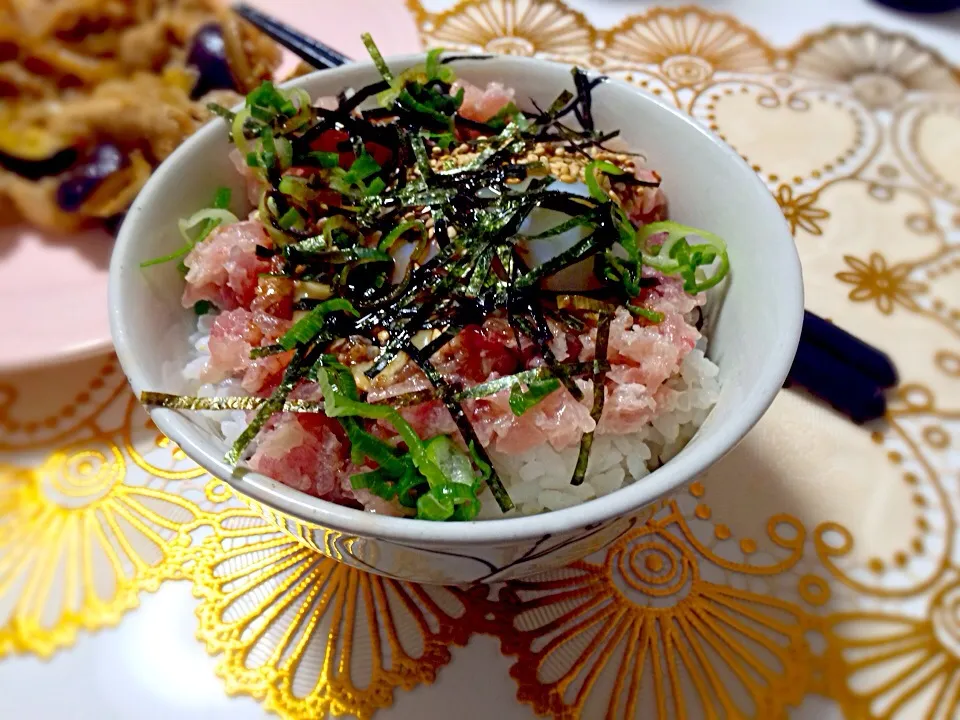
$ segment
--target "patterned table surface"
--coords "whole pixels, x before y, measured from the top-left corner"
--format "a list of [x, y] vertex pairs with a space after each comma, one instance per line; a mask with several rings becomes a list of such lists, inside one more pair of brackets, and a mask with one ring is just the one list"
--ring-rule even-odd
[[[669, 99], [726, 139], [754, 166], [784, 209], [804, 263], [808, 307], [849, 327], [895, 356], [904, 381], [885, 422], [859, 429], [794, 393], [785, 392], [739, 449], [653, 519], [607, 551], [557, 573], [486, 590], [419, 587], [373, 577], [314, 556], [268, 526], [152, 429], [109, 356], [0, 382], [0, 718], [230, 718], [355, 716], [489, 718], [569, 717], [960, 718], [960, 426], [960, 70], [960, 19], [935, 24], [893, 15], [865, 2], [772, 4], [761, 0], [652, 8], [643, 3], [534, 0], [395, 1], [357, 0], [332, 20], [345, 38], [371, 26], [393, 52], [425, 45], [537, 54], [603, 70]], [[314, 3], [284, 2], [270, 7], [302, 23], [325, 28]]]

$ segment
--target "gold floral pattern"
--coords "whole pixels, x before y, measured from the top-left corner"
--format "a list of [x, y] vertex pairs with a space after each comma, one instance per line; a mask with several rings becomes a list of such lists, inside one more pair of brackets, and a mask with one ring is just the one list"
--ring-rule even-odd
[[788, 705], [801, 701], [808, 683], [809, 662], [802, 611], [778, 599], [705, 581], [701, 572], [704, 560], [669, 518], [628, 534], [611, 546], [602, 562], [577, 561], [563, 570], [508, 583], [499, 598], [497, 626], [503, 652], [518, 657], [510, 672], [519, 685], [518, 699], [530, 703], [537, 713], [563, 717], [779, 717]]
[[960, 75], [936, 52], [901, 34], [887, 32], [873, 27], [834, 27], [806, 38], [789, 52], [794, 72], [799, 75], [842, 83], [850, 86], [854, 94], [870, 108], [883, 108], [894, 106], [908, 91], [960, 92]]
[[37, 469], [0, 466], [0, 609], [0, 654], [31, 651], [44, 656], [73, 641], [78, 629], [90, 630], [117, 622], [125, 611], [137, 605], [140, 591], [155, 591], [162, 580], [183, 577], [182, 553], [190, 543], [189, 531], [202, 518], [198, 508], [175, 493], [129, 482], [126, 459], [117, 445], [106, 437], [57, 450]]
[[729, 16], [710, 13], [692, 8], [657, 8], [644, 15], [631, 17], [607, 33], [605, 40], [610, 58], [634, 65], [656, 65], [668, 80], [680, 87], [690, 87], [700, 85], [709, 80], [715, 71], [764, 72], [771, 70], [774, 58], [772, 50], [756, 33]]
[[849, 294], [850, 299], [856, 302], [874, 302], [879, 310], [886, 315], [891, 314], [897, 305], [916, 312], [920, 309], [915, 300], [915, 296], [926, 291], [926, 285], [907, 279], [913, 268], [907, 264], [889, 266], [881, 253], [873, 252], [867, 261], [851, 256], [844, 256], [844, 260], [852, 270], [837, 273], [836, 277], [843, 282], [855, 285]]
[[[124, 425], [124, 435], [123, 440], [124, 450], [138, 467], [151, 475], [169, 480], [181, 480], [202, 477], [206, 472], [188, 460], [187, 456], [177, 445], [160, 433], [151, 420], [144, 415], [135, 397], [129, 397], [127, 404]], [[151, 434], [153, 442], [144, 450], [137, 441], [136, 435]], [[156, 453], [155, 448], [165, 452]]]
[[595, 43], [596, 32], [582, 15], [559, 2], [534, 0], [483, 0], [479, 2], [460, 2], [456, 7], [433, 18], [420, 10], [421, 24], [426, 44], [464, 50], [475, 50], [505, 54], [524, 55], [542, 54], [564, 56], [588, 53]]
[[829, 213], [825, 210], [816, 206], [817, 194], [813, 193], [799, 195], [795, 196], [792, 186], [781, 183], [775, 196], [788, 223], [792, 233], [796, 234], [798, 228], [803, 230], [813, 235], [819, 235], [823, 232], [820, 223], [829, 217]]
[[919, 718], [954, 718], [960, 715], [960, 582], [945, 586], [934, 598], [925, 619], [916, 619], [900, 615], [861, 612], [837, 614], [829, 620], [827, 635], [831, 664], [835, 663], [844, 670], [831, 678], [831, 693], [838, 697], [850, 716], [881, 720]]
[[201, 599], [198, 636], [212, 654], [221, 654], [217, 670], [231, 693], [246, 693], [263, 700], [265, 706], [284, 717], [301, 718], [351, 714], [364, 719], [392, 702], [393, 691], [434, 681], [438, 669], [450, 661], [450, 645], [463, 645], [483, 620], [475, 615], [478, 600], [469, 591], [404, 583], [357, 570], [313, 552], [251, 510], [237, 510], [221, 513], [199, 557], [194, 589]]

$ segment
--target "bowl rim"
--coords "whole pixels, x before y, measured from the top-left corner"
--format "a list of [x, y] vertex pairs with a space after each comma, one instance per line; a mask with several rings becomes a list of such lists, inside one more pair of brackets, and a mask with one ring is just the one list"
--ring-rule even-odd
[[[803, 291], [800, 261], [791, 233], [781, 215], [782, 232], [769, 240], [782, 244], [785, 272], [782, 299], [792, 308], [768, 354], [766, 363], [733, 419], [716, 428], [710, 441], [691, 447], [644, 478], [608, 494], [569, 508], [534, 515], [448, 523], [381, 515], [338, 505], [306, 494], [253, 471], [231, 468], [207, 444], [204, 431], [178, 412], [156, 407], [148, 412], [158, 428], [180, 446], [193, 461], [241, 494], [303, 522], [352, 535], [426, 546], [499, 545], [574, 531], [629, 515], [695, 479], [737, 445], [771, 405], [787, 376], [799, 342], [803, 313]], [[120, 276], [135, 243], [134, 227], [143, 205], [135, 202], [119, 232], [109, 269], [109, 302], [111, 330], [119, 361], [138, 398], [146, 373], [139, 360], [140, 352], [129, 342]], [[763, 182], [734, 149], [674, 106], [619, 79], [609, 78], [607, 82], [643, 98], [660, 112], [668, 113], [689, 131], [705, 136], [735, 167], [748, 176], [744, 182], [754, 185], [760, 202], [776, 203]], [[177, 174], [179, 161], [194, 152], [218, 131], [216, 118], [193, 134], [158, 167], [140, 193], [144, 197], [168, 175]], [[568, 64], [535, 58], [478, 55], [493, 72], [498, 65], [522, 64], [533, 73], [549, 68], [571, 68]], [[320, 71], [283, 83], [283, 87], [309, 85], [315, 77], [376, 70], [369, 60]], [[389, 56], [386, 61], [393, 66], [408, 66], [422, 60], [423, 53]]]

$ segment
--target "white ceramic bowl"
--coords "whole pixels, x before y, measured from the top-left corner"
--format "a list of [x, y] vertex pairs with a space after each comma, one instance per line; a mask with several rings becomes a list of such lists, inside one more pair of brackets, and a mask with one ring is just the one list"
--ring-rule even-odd
[[[433, 583], [462, 583], [518, 577], [565, 564], [606, 546], [650, 515], [662, 502], [731, 450], [759, 419], [781, 387], [794, 356], [801, 328], [803, 303], [800, 266], [792, 238], [775, 201], [751, 169], [719, 139], [676, 110], [624, 83], [610, 80], [595, 89], [593, 109], [598, 129], [620, 128], [627, 146], [645, 154], [651, 167], [661, 172], [673, 219], [711, 230], [728, 240], [733, 278], [710, 340], [709, 355], [719, 366], [722, 391], [717, 405], [696, 436], [678, 456], [643, 480], [580, 506], [534, 516], [463, 523], [439, 523], [374, 515], [319, 500], [253, 472], [235, 473], [223, 460], [227, 445], [214, 433], [213, 424], [198, 416], [160, 409], [150, 412], [156, 424], [196, 462], [227, 483], [273, 521], [310, 546], [345, 563], [401, 579]], [[178, 373], [188, 354], [188, 340], [196, 317], [180, 305], [183, 282], [172, 263], [142, 271], [139, 262], [170, 252], [181, 243], [176, 221], [204, 206], [219, 185], [234, 187], [234, 197], [244, 197], [241, 180], [228, 159], [229, 146], [223, 124], [219, 120], [201, 129], [160, 166], [137, 198], [119, 234], [111, 263], [109, 288], [112, 329], [119, 359], [135, 391], [190, 392]], [[567, 66], [531, 59], [500, 57], [457, 62], [458, 75], [478, 85], [494, 79], [514, 88], [521, 107], [531, 97], [544, 107], [573, 82]], [[294, 82], [315, 97], [335, 94], [345, 87], [359, 87], [378, 79], [369, 62], [308, 75]], [[422, 55], [389, 59], [395, 71], [422, 61]]]

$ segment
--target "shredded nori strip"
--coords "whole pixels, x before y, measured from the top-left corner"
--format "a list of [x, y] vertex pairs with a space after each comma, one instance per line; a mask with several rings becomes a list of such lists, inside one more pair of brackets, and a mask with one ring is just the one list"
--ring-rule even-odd
[[[481, 461], [490, 469], [486, 481], [501, 511], [506, 512], [514, 508], [514, 504], [499, 478], [485, 449], [479, 440], [471, 424], [465, 414], [459, 402], [451, 401], [446, 404], [467, 446], [472, 448]], [[433, 384], [443, 392], [448, 386], [447, 382], [433, 366], [428, 359], [423, 358], [411, 345], [411, 357], [417, 357], [424, 372]]]
[[[603, 312], [600, 316], [597, 332], [593, 379], [593, 405], [591, 411], [591, 417], [595, 423], [599, 424], [602, 414], [605, 396], [605, 364], [607, 356], [610, 327], [613, 314], [608, 312]], [[586, 473], [595, 431], [585, 433], [582, 437], [577, 460], [571, 481], [571, 485], [578, 486], [583, 483]]]
[[[140, 397], [140, 401], [143, 405], [151, 407], [159, 407], [176, 410], [197, 411], [257, 410], [267, 403], [270, 399], [251, 396], [221, 397], [208, 397], [186, 396], [156, 392], [144, 391]], [[321, 401], [314, 401], [286, 398], [283, 403], [281, 412], [312, 413], [323, 413], [325, 404]]]
[[225, 461], [231, 464], [235, 464], [239, 461], [247, 447], [256, 436], [265, 423], [276, 413], [281, 411], [288, 395], [312, 364], [317, 353], [317, 346], [313, 346], [311, 350], [307, 350], [303, 347], [297, 349], [285, 371], [280, 384], [270, 397], [257, 411], [254, 417], [242, 432], [226, 455]]

